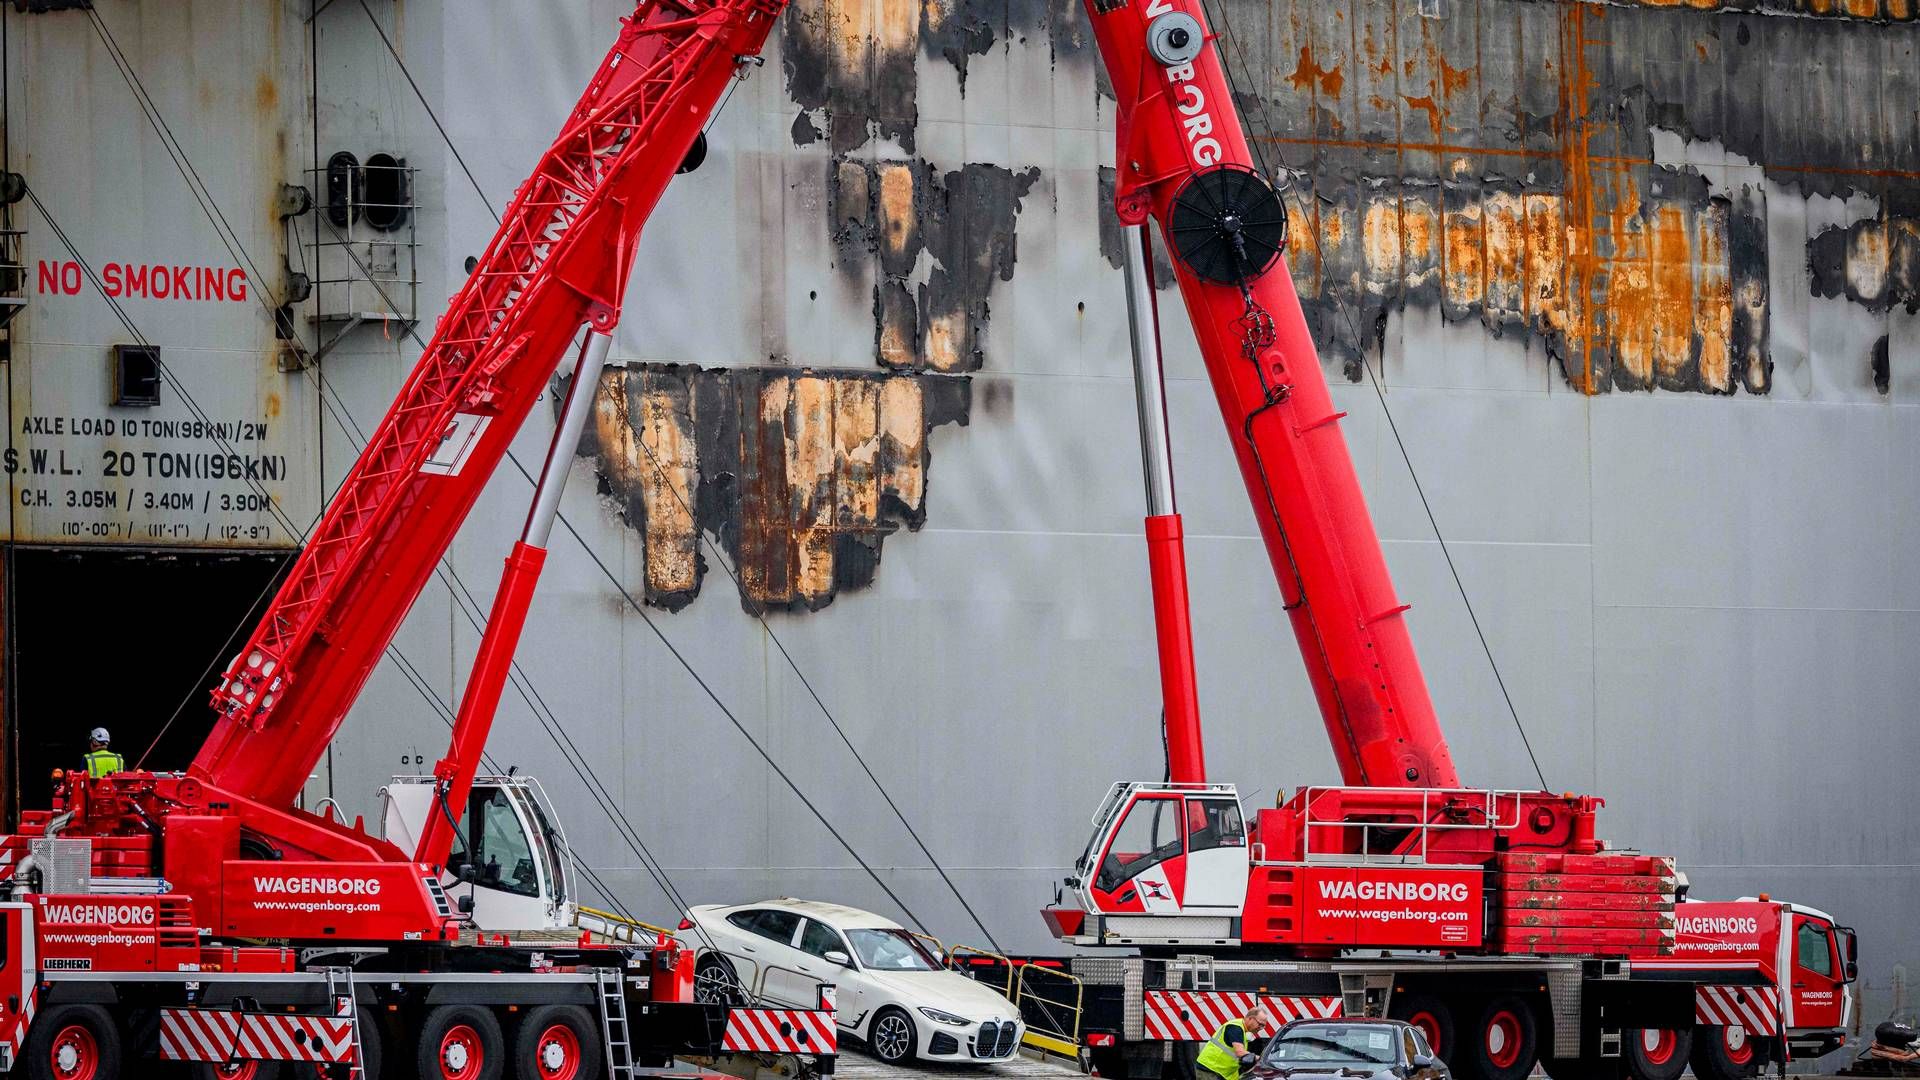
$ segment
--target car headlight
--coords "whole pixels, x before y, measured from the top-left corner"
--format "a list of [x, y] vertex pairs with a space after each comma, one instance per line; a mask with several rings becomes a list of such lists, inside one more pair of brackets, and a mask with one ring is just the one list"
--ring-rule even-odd
[[960, 1027], [969, 1026], [971, 1022], [964, 1017], [948, 1012], [930, 1007], [922, 1006], [917, 1010], [932, 1021], [946, 1025]]

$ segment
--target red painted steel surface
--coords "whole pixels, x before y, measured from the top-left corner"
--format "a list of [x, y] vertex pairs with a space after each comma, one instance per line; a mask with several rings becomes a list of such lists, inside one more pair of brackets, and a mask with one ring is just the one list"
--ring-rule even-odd
[[590, 321], [602, 331], [615, 325], [640, 230], [736, 69], [736, 57], [758, 53], [781, 5], [775, 0], [646, 0], [627, 22], [563, 130], [510, 204], [494, 240], [443, 317], [419, 362], [313, 533], [266, 614], [215, 690], [216, 729], [192, 766], [192, 776], [274, 806], [292, 802], [574, 337]]
[[[180, 934], [80, 921], [74, 934], [92, 971], [170, 966], [169, 948], [192, 949], [197, 927], [245, 937], [370, 941], [451, 939], [457, 918], [433, 882], [437, 871], [355, 825], [300, 811], [293, 803], [370, 673], [572, 342], [586, 325], [605, 332], [616, 325], [640, 230], [741, 63], [761, 50], [781, 0], [641, 0], [558, 136], [509, 205], [503, 223], [296, 561], [271, 606], [212, 694], [217, 726], [186, 774], [124, 773], [98, 780], [73, 777], [58, 787], [53, 809], [24, 811], [18, 834], [0, 839], [7, 874], [34, 838], [59, 820], [63, 837], [91, 839], [95, 876], [166, 876], [181, 892]], [[539, 557], [520, 549], [511, 562], [499, 608], [515, 615], [493, 633], [462, 712], [462, 730], [439, 774], [469, 784], [532, 585]]]
[[437, 866], [444, 864], [455, 840], [455, 824], [464, 812], [468, 798], [546, 556], [546, 550], [518, 541], [508, 558], [454, 726], [448, 756], [435, 764], [434, 775], [441, 786], [446, 812], [429, 814], [414, 853], [415, 861]]
[[[1250, 283], [1249, 292], [1201, 280], [1176, 257], [1175, 273], [1211, 379], [1346, 784], [1390, 787], [1455, 787], [1460, 784], [1428, 693], [1385, 563], [1291, 278], [1282, 263]], [[1198, 0], [1087, 0], [1088, 13], [1118, 102], [1118, 210], [1123, 223], [1138, 224], [1152, 216], [1166, 231], [1175, 194], [1188, 179], [1217, 165], [1255, 167], [1220, 58], [1210, 42], [1191, 63], [1168, 69], [1151, 58], [1145, 37], [1153, 18], [1180, 11], [1206, 25]], [[1250, 301], [1273, 319], [1273, 339], [1246, 354], [1243, 320]]]
[[1165, 718], [1169, 782], [1176, 783], [1202, 783], [1206, 778], [1203, 741], [1198, 706], [1182, 522], [1179, 514], [1147, 516], [1145, 524]]

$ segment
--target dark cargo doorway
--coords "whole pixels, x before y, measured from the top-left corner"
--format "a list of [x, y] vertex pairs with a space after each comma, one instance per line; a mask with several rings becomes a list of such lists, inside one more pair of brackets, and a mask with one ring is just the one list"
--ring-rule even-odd
[[287, 553], [226, 552], [216, 553], [16, 548], [9, 559], [6, 622], [7, 735], [10, 746], [6, 808], [8, 823], [16, 821], [19, 808], [48, 805], [51, 770], [78, 768], [92, 727], [105, 726], [130, 768], [145, 757], [147, 769], [184, 770], [212, 726], [207, 697], [215, 672], [239, 647], [289, 561]]

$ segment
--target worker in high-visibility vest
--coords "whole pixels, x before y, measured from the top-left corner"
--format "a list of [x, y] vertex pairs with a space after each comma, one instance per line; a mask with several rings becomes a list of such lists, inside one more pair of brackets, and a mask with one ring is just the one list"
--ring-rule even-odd
[[1239, 1080], [1242, 1068], [1252, 1064], [1253, 1058], [1247, 1047], [1250, 1042], [1264, 1033], [1270, 1025], [1270, 1019], [1263, 1005], [1256, 1003], [1243, 1018], [1227, 1021], [1203, 1046], [1195, 1064], [1222, 1080]]
[[109, 749], [110, 733], [103, 727], [95, 727], [90, 734], [89, 752], [85, 756], [87, 771], [90, 778], [97, 779], [125, 769], [124, 757]]

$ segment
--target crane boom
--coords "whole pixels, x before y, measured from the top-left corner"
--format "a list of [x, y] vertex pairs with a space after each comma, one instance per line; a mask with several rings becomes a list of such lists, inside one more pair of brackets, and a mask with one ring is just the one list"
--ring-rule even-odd
[[[1117, 208], [1124, 225], [1158, 222], [1218, 401], [1345, 783], [1373, 787], [1458, 787], [1459, 780], [1434, 711], [1382, 553], [1309, 331], [1283, 258], [1286, 208], [1256, 166], [1234, 104], [1231, 86], [1200, 4], [1184, 0], [1086, 0], [1095, 36], [1118, 101]], [[1169, 746], [1199, 746], [1199, 732], [1169, 731]], [[1169, 724], [1196, 713], [1169, 707]]]
[[778, 0], [647, 0], [631, 15], [560, 134], [513, 200], [494, 239], [442, 319], [408, 380], [353, 467], [258, 626], [212, 692], [217, 726], [192, 765], [191, 776], [267, 806], [290, 806], [559, 362], [584, 325], [608, 333], [616, 323], [640, 230], [743, 57], [757, 54], [781, 6]]

